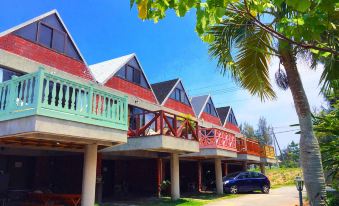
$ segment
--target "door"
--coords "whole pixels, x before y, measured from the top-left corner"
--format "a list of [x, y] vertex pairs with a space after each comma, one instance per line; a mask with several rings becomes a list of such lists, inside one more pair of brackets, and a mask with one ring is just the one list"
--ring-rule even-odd
[[242, 191], [248, 191], [252, 190], [253, 186], [252, 187], [252, 182], [250, 176], [248, 172], [244, 172], [246, 173], [241, 173], [237, 178], [237, 185], [239, 190]]

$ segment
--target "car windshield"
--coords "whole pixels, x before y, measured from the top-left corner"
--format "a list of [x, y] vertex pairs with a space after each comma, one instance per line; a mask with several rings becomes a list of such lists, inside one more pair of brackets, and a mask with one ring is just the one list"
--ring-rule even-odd
[[230, 179], [235, 177], [239, 174], [241, 173], [239, 172], [235, 172], [237, 173], [231, 173], [224, 177], [223, 176], [223, 180]]

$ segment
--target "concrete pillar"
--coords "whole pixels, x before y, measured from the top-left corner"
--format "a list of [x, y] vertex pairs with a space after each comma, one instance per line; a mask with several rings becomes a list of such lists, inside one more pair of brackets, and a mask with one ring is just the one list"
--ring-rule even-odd
[[223, 189], [222, 172], [221, 159], [219, 158], [215, 158], [215, 170], [216, 182], [216, 186], [217, 194], [221, 195], [222, 193], [223, 195]]
[[96, 178], [97, 150], [97, 145], [93, 144], [89, 145], [86, 145], [85, 148], [84, 156], [83, 175], [82, 190], [81, 201], [81, 205], [84, 206], [93, 206], [95, 203], [95, 192], [96, 182]]
[[265, 164], [264, 163], [260, 163], [260, 167], [261, 173], [265, 175]]
[[201, 192], [202, 192], [202, 165], [201, 161], [198, 161], [198, 191]]
[[247, 171], [247, 167], [248, 165], [247, 161], [243, 161], [243, 171]]
[[172, 153], [170, 158], [171, 180], [171, 196], [172, 200], [176, 200], [180, 198], [180, 194], [179, 171], [179, 155], [176, 153]]

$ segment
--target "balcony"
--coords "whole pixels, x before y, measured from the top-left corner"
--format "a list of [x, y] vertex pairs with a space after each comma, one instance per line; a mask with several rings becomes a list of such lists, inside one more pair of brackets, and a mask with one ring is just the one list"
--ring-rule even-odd
[[276, 163], [277, 161], [275, 156], [275, 152], [274, 147], [273, 147], [269, 145], [265, 145], [261, 146], [261, 160], [262, 162], [271, 163]]
[[202, 128], [199, 130], [200, 134], [200, 139], [199, 144], [200, 142], [200, 148], [213, 148], [226, 150], [233, 151], [237, 152], [236, 143], [236, 139], [235, 135], [217, 128]]
[[168, 151], [191, 152], [195, 152], [199, 151], [198, 122], [184, 115], [179, 115], [161, 110], [159, 111], [148, 111], [130, 115], [129, 116], [128, 144], [119, 146], [113, 149], [112, 151], [146, 150], [159, 151], [164, 152]]
[[[59, 135], [61, 131], [63, 135], [68, 135], [67, 130], [77, 136], [89, 134], [93, 134], [94, 139], [101, 138], [100, 135], [108, 138], [104, 141], [110, 141], [110, 138], [105, 134], [113, 129], [120, 130], [117, 135], [121, 137], [119, 141], [123, 139], [123, 131], [127, 132], [127, 97], [109, 93], [97, 87], [90, 83], [80, 83], [60, 76], [45, 72], [43, 68], [37, 72], [28, 74], [18, 77], [14, 77], [10, 80], [0, 84], [0, 122], [6, 129], [0, 131], [0, 136], [8, 136], [12, 134], [28, 132], [24, 130], [30, 128], [32, 133], [36, 133], [38, 129], [49, 133], [47, 126], [54, 135]], [[16, 131], [14, 131], [15, 123], [21, 126], [16, 126]], [[67, 123], [61, 121], [66, 119]], [[75, 130], [82, 128], [82, 131]]]
[[185, 156], [196, 157], [218, 157], [233, 158], [237, 157], [236, 139], [235, 135], [226, 131], [216, 128], [200, 128], [199, 131], [199, 140], [200, 152], [187, 155]]
[[248, 138], [237, 138], [237, 145], [238, 157], [241, 159], [257, 161], [261, 160], [260, 159], [260, 155], [261, 155], [260, 151], [260, 146], [258, 141]]

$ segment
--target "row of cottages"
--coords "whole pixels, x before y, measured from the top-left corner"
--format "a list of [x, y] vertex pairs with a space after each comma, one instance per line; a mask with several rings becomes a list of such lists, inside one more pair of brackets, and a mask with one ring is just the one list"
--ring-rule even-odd
[[[22, 202], [33, 205], [61, 202], [72, 205], [93, 206], [95, 201], [111, 201], [134, 195], [148, 196], [166, 194], [175, 199], [180, 198], [180, 192], [190, 192], [215, 189], [208, 183], [217, 180], [216, 190], [219, 194], [223, 193], [222, 176], [232, 172], [247, 169], [247, 164], [260, 164], [264, 173], [264, 164], [274, 162], [274, 149], [269, 146], [263, 146], [241, 134], [235, 116], [231, 107], [216, 108], [210, 95], [189, 98], [181, 80], [176, 79], [150, 84], [136, 55], [132, 54], [92, 65], [88, 65], [57, 12], [54, 10], [1, 33], [0, 40], [0, 193], [4, 193], [11, 204]], [[169, 189], [163, 186], [167, 179], [171, 183]]]

